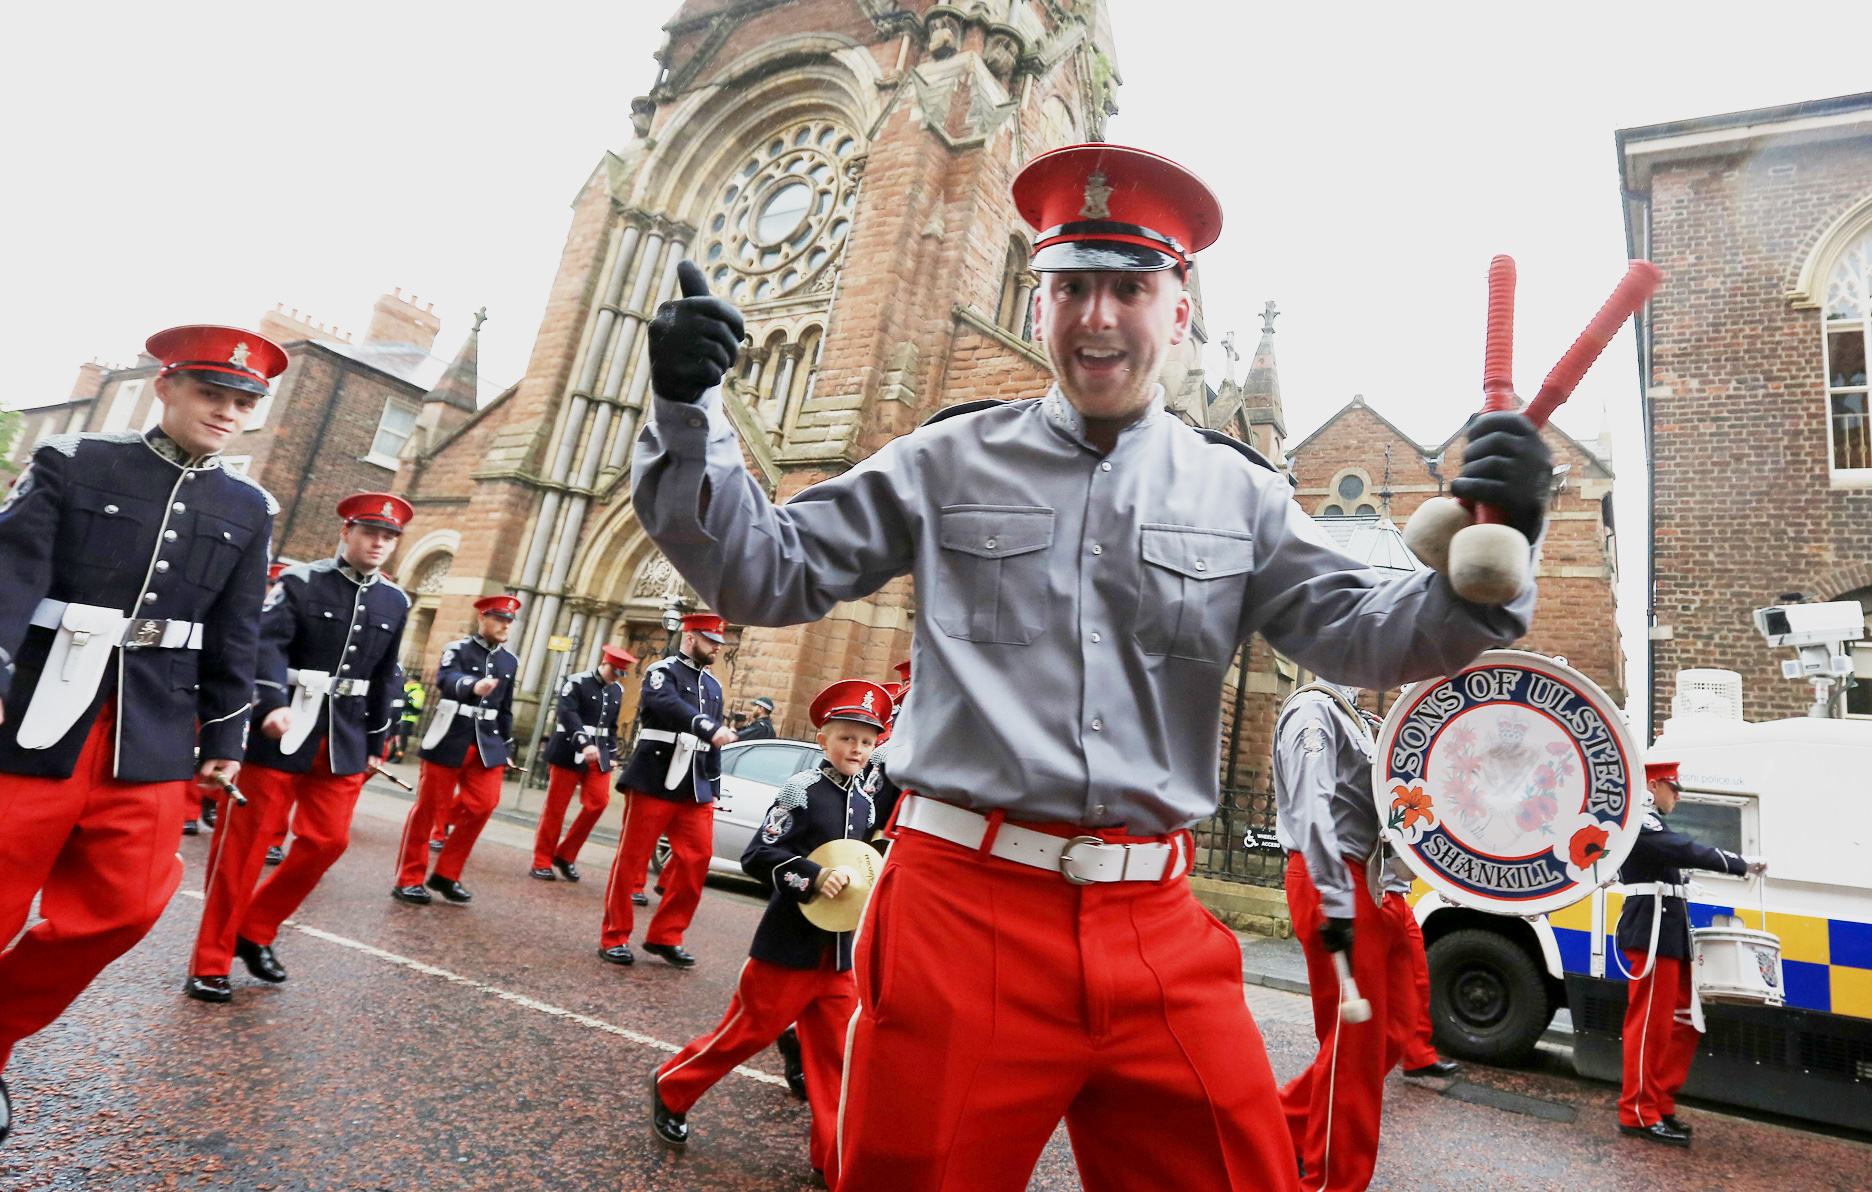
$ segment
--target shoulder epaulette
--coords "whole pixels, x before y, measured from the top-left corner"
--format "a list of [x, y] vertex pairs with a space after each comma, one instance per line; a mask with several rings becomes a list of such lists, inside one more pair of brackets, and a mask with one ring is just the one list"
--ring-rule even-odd
[[954, 404], [938, 411], [923, 422], [919, 428], [927, 427], [948, 419], [1008, 404], [997, 399], [985, 399]]
[[296, 579], [303, 583], [308, 583], [315, 572], [321, 569], [319, 564], [328, 560], [315, 560], [310, 562], [292, 565], [284, 570], [280, 576], [282, 580], [289, 577]]
[[244, 472], [234, 470], [224, 467], [217, 469], [230, 478], [252, 488], [263, 498], [268, 515], [275, 516], [281, 511], [281, 506], [274, 496], [262, 485]]
[[41, 440], [35, 448], [50, 448], [68, 457], [75, 457], [78, 446], [87, 441], [129, 444], [143, 441], [143, 434], [129, 431], [109, 431], [105, 432], [81, 432], [53, 435]]
[[1251, 445], [1212, 429], [1192, 427], [1195, 432], [1207, 441], [1231, 448], [1255, 464], [1279, 475], [1279, 469], [1261, 453]]
[[1645, 812], [1645, 817], [1641, 824], [1641, 831], [1661, 832], [1666, 830], [1666, 826], [1655, 811]]
[[799, 771], [785, 782], [776, 797], [775, 804], [791, 809], [802, 809], [808, 806], [808, 792], [811, 786], [820, 777], [817, 769]]

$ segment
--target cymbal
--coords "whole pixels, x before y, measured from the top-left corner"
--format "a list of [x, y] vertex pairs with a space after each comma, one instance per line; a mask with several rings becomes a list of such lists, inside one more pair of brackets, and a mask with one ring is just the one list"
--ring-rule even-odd
[[861, 920], [867, 900], [881, 870], [883, 858], [873, 847], [863, 841], [851, 839], [838, 839], [827, 842], [811, 852], [806, 858], [822, 867], [843, 866], [856, 876], [836, 898], [829, 898], [819, 895], [799, 907], [807, 920], [825, 931], [848, 932], [855, 930]]

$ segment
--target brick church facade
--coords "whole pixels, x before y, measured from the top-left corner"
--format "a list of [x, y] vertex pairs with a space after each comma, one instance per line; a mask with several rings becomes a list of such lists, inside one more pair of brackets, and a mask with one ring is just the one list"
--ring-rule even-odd
[[[1756, 720], [1802, 715], [1813, 696], [1807, 684], [1783, 679], [1779, 663], [1789, 652], [1768, 649], [1752, 624], [1751, 612], [1794, 595], [1810, 600], [1856, 600], [1872, 612], [1872, 416], [1868, 410], [1867, 360], [1872, 306], [1872, 93], [1624, 130], [1617, 135], [1630, 252], [1656, 261], [1665, 277], [1643, 324], [1641, 358], [1654, 503], [1649, 660], [1653, 729], [1667, 717], [1679, 669], [1713, 667], [1742, 674], [1745, 717]], [[1857, 653], [1860, 686], [1844, 697], [1847, 714], [1872, 716], [1872, 647]]]

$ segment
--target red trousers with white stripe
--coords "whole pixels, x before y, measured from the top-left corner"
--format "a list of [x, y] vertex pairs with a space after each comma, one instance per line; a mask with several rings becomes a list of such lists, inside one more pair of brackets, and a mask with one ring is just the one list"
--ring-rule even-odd
[[[839, 1142], [842, 1192], [1019, 1192], [1027, 1187], [1035, 1161], [1062, 1118], [1067, 1123], [1083, 1186], [1090, 1192], [1294, 1190], [1294, 1161], [1265, 1048], [1245, 1002], [1238, 940], [1193, 898], [1181, 864], [1168, 880], [1073, 885], [1054, 872], [999, 859], [920, 832], [904, 829], [893, 844], [860, 928], [855, 968], [861, 1004], [848, 1049]], [[1066, 836], [1083, 834], [1071, 825], [1023, 825]], [[1188, 858], [1188, 837], [1178, 834], [1180, 857]]]
[[[1623, 1081], [1618, 1107], [1621, 1124], [1632, 1126], [1654, 1126], [1663, 1115], [1675, 1113], [1675, 1096], [1685, 1083], [1698, 1046], [1699, 1032], [1687, 1022], [1677, 1021], [1677, 1011], [1688, 1011], [1691, 1003], [1691, 961], [1657, 956], [1653, 971], [1628, 983], [1628, 1005], [1623, 1026]], [[1628, 970], [1634, 974], [1643, 970], [1648, 956], [1643, 952], [1626, 951]]]
[[[586, 766], [585, 772], [549, 764], [549, 787], [536, 834], [533, 867], [537, 869], [547, 868], [555, 858], [567, 862], [576, 862], [581, 848], [610, 800], [609, 774], [594, 765]], [[580, 810], [570, 829], [560, 838], [564, 817], [574, 790], [579, 794]]]
[[1281, 1101], [1294, 1151], [1304, 1160], [1308, 1177], [1300, 1183], [1305, 1192], [1359, 1192], [1369, 1185], [1376, 1164], [1384, 1078], [1399, 1061], [1399, 1042], [1388, 1030], [1395, 1003], [1414, 1004], [1412, 967], [1405, 953], [1409, 939], [1400, 919], [1410, 915], [1401, 898], [1374, 905], [1368, 893], [1363, 863], [1345, 862], [1354, 897], [1354, 944], [1349, 962], [1361, 997], [1370, 1002], [1372, 1019], [1359, 1025], [1340, 1021], [1340, 986], [1332, 958], [1318, 938], [1326, 917], [1302, 855], [1294, 852], [1287, 861], [1286, 888], [1294, 930], [1305, 951], [1316, 1030], [1322, 1048], [1310, 1067], [1281, 1090]]
[[672, 853], [659, 878], [664, 891], [645, 933], [645, 944], [680, 944], [698, 906], [712, 852], [713, 804], [678, 803], [626, 788], [624, 817], [619, 846], [607, 886], [600, 947], [606, 949], [628, 943], [634, 926], [634, 909], [629, 894], [643, 887], [643, 876], [660, 837], [667, 836]]
[[0, 956], [0, 1070], [17, 1042], [53, 1022], [107, 965], [138, 943], [153, 927], [180, 884], [183, 865], [177, 850], [183, 821], [197, 809], [199, 789], [189, 782], [128, 783], [113, 778], [115, 699], [101, 708], [69, 779], [0, 774], [0, 946], [18, 936], [38, 893], [42, 920]]
[[[236, 936], [270, 946], [276, 939], [280, 925], [293, 914], [347, 849], [351, 822], [367, 774], [333, 775], [322, 739], [316, 746], [312, 771], [296, 775], [258, 765], [243, 767], [240, 784], [249, 804], [225, 806], [219, 812], [206, 881], [203, 917], [189, 970], [196, 975], [228, 975]], [[286, 858], [269, 875], [264, 868], [265, 851], [285, 832], [289, 816], [294, 836]]]
[[738, 1065], [772, 1044], [789, 1025], [797, 1024], [812, 1121], [810, 1140], [811, 1165], [825, 1173], [829, 1187], [838, 1188], [836, 1129], [848, 1024], [858, 1008], [856, 985], [851, 972], [839, 973], [828, 967], [800, 971], [751, 958], [743, 966], [737, 988], [722, 1021], [714, 1031], [695, 1040], [657, 1070], [658, 1089], [664, 1102], [673, 1112], [686, 1113], [705, 1092]]
[[1410, 997], [1398, 997], [1392, 1007], [1388, 1029], [1392, 1044], [1400, 1050], [1400, 1065], [1407, 1070], [1433, 1065], [1441, 1060], [1433, 1044], [1433, 1025], [1430, 1013], [1430, 984], [1425, 946], [1418, 920], [1400, 893], [1387, 893], [1384, 902], [1403, 927], [1406, 937], [1403, 956], [1411, 966]]
[[503, 767], [482, 765], [476, 745], [469, 745], [461, 767], [444, 766], [423, 760], [417, 798], [409, 814], [401, 843], [397, 886], [422, 885], [429, 871], [427, 841], [439, 811], [453, 807], [447, 813], [448, 841], [437, 860], [434, 874], [458, 882], [468, 856], [500, 799]]

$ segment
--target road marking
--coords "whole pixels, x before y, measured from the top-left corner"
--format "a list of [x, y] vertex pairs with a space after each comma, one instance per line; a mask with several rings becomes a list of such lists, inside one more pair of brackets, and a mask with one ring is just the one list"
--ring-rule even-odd
[[[673, 1054], [681, 1050], [681, 1046], [583, 1014], [553, 1005], [528, 996], [501, 989], [436, 966], [293, 920], [287, 920], [283, 925], [314, 938], [345, 947], [401, 967], [467, 987], [522, 1007], [540, 1012], [623, 1038], [634, 1043]], [[785, 1088], [787, 1083], [785, 1079], [745, 1066], [737, 1066], [732, 1072], [751, 1079]], [[201, 901], [203, 894], [195, 891], [180, 891], [185, 895]]]

